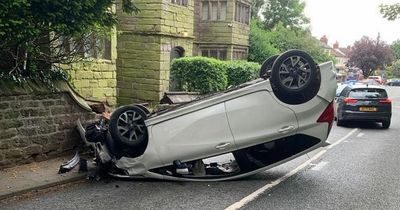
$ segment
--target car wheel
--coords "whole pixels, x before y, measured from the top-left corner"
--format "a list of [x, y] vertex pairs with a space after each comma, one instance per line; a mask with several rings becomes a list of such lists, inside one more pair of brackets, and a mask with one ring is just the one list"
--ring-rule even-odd
[[270, 80], [274, 93], [278, 99], [285, 103], [295, 105], [305, 103], [315, 97], [319, 90], [321, 82], [321, 76], [319, 68], [310, 55], [303, 51], [299, 50], [290, 50], [280, 55], [275, 61], [272, 68], [272, 72]]
[[386, 120], [388, 121], [383, 121], [382, 124], [382, 128], [387, 129], [390, 127], [391, 121], [392, 120]]
[[345, 122], [343, 120], [339, 120], [338, 118], [337, 122], [337, 126], [343, 126]]
[[111, 116], [110, 120], [109, 129], [111, 136], [116, 143], [121, 146], [135, 147], [147, 143], [148, 139], [148, 132], [144, 122], [147, 118], [146, 113], [140, 108], [136, 106], [123, 106], [114, 111]]
[[278, 55], [274, 55], [265, 60], [262, 65], [260, 69], [260, 78], [262, 78], [266, 79], [270, 77], [271, 76], [271, 72], [274, 61], [280, 56]]

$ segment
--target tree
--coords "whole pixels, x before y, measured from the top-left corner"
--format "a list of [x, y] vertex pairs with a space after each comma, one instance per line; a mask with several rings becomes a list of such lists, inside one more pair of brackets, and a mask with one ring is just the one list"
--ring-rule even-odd
[[267, 58], [272, 55], [278, 54], [286, 51], [292, 49], [300, 49], [305, 51], [310, 54], [317, 63], [320, 63], [328, 61], [334, 61], [333, 57], [327, 54], [320, 48], [319, 44], [319, 40], [313, 37], [309, 31], [302, 29], [289, 29], [284, 27], [282, 23], [277, 24], [271, 31], [262, 29], [259, 25], [262, 23], [257, 24], [257, 20], [253, 18], [251, 25], [250, 37], [249, 60], [250, 61], [261, 63]]
[[[58, 0], [45, 1], [41, 0], [1, 0], [0, 5], [0, 76], [3, 75], [13, 78], [34, 76], [38, 72], [44, 72], [51, 73], [55, 66], [54, 63], [69, 63], [75, 61], [78, 54], [88, 48], [83, 44], [76, 43], [87, 43], [84, 41], [94, 33], [99, 34], [107, 33], [117, 22], [116, 15], [111, 11], [115, 0], [76, 0], [72, 1]], [[121, 0], [123, 10], [128, 13], [135, 13], [139, 11], [134, 5], [131, 0]], [[69, 50], [63, 49], [64, 41], [67, 41]]]
[[251, 17], [253, 18], [258, 17], [258, 15], [262, 8], [265, 3], [265, 0], [253, 0], [252, 2], [251, 13]]
[[384, 18], [388, 19], [389, 20], [395, 20], [399, 18], [400, 18], [400, 3], [395, 3], [397, 4], [385, 5], [380, 5], [380, 11]]
[[260, 64], [266, 59], [269, 57], [280, 53], [280, 50], [276, 48], [271, 44], [272, 42], [271, 32], [269, 32], [263, 29], [258, 26], [260, 24], [256, 18], [254, 18], [251, 22], [251, 28], [249, 38], [249, 53], [248, 60], [254, 62], [260, 63]]
[[394, 55], [396, 59], [400, 59], [400, 40], [396, 40], [396, 41], [392, 43], [391, 47], [393, 51]]
[[388, 77], [393, 78], [400, 78], [400, 60], [396, 60], [392, 65], [387, 67], [386, 69]]
[[282, 23], [283, 27], [296, 28], [300, 28], [309, 23], [309, 19], [304, 15], [305, 2], [300, 2], [300, 0], [270, 0], [265, 3], [263, 10], [264, 21], [264, 29], [271, 29], [275, 27], [278, 23]]
[[350, 58], [349, 63], [351, 66], [355, 66], [362, 69], [364, 77], [370, 76], [375, 70], [379, 68], [383, 68], [386, 64], [390, 64], [393, 60], [393, 52], [389, 45], [384, 42], [380, 40], [380, 36], [375, 40], [364, 36], [360, 40], [355, 42], [350, 54]]

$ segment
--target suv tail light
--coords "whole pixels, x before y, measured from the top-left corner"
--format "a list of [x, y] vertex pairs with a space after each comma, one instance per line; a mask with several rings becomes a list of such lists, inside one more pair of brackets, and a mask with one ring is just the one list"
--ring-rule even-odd
[[383, 99], [379, 101], [379, 103], [386, 104], [391, 104], [392, 100], [388, 98], [384, 99]]
[[357, 103], [358, 100], [357, 99], [349, 98], [345, 98], [344, 101], [346, 104], [353, 104]]
[[323, 113], [321, 115], [317, 121], [319, 123], [328, 123], [329, 125], [328, 132], [328, 136], [330, 132], [333, 124], [334, 118], [334, 106], [332, 101], [327, 107]]

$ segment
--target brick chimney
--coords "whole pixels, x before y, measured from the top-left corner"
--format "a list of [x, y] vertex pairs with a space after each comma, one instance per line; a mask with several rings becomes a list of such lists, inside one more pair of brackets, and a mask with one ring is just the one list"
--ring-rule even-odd
[[333, 45], [333, 49], [338, 49], [339, 48], [339, 44], [337, 40]]
[[323, 43], [328, 44], [328, 40], [326, 36], [327, 35], [322, 35], [324, 36], [320, 38], [320, 41]]

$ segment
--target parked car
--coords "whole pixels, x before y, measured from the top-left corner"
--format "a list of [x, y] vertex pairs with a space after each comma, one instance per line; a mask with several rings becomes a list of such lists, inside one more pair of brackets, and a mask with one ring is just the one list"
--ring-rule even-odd
[[368, 85], [380, 85], [382, 84], [377, 81], [378, 80], [370, 79], [365, 79], [360, 81], [359, 81], [353, 85], [361, 84]]
[[337, 106], [337, 125], [341, 126], [347, 121], [369, 121], [378, 122], [382, 123], [382, 128], [389, 128], [391, 123], [392, 109], [392, 104], [385, 89], [381, 86], [365, 85], [355, 85], [353, 86], [348, 86], [343, 89], [336, 101]]
[[[112, 113], [110, 120], [101, 120], [85, 128], [78, 122], [78, 128], [83, 139], [94, 151], [97, 163], [115, 177], [134, 178], [151, 178], [181, 181], [215, 181], [235, 179], [251, 175], [283, 163], [325, 145], [332, 126], [334, 115], [333, 102], [336, 89], [335, 71], [331, 62], [317, 65], [307, 53], [297, 50], [292, 50], [266, 60], [260, 71], [261, 78], [193, 101], [167, 110], [150, 112], [145, 107], [133, 105], [120, 107]], [[231, 158], [226, 161], [216, 161], [222, 155], [227, 155]]]
[[400, 79], [391, 79], [387, 81], [386, 85], [391, 86], [400, 86]]
[[382, 77], [380, 76], [369, 76], [368, 79], [375, 80], [378, 84], [382, 85], [384, 83]]

